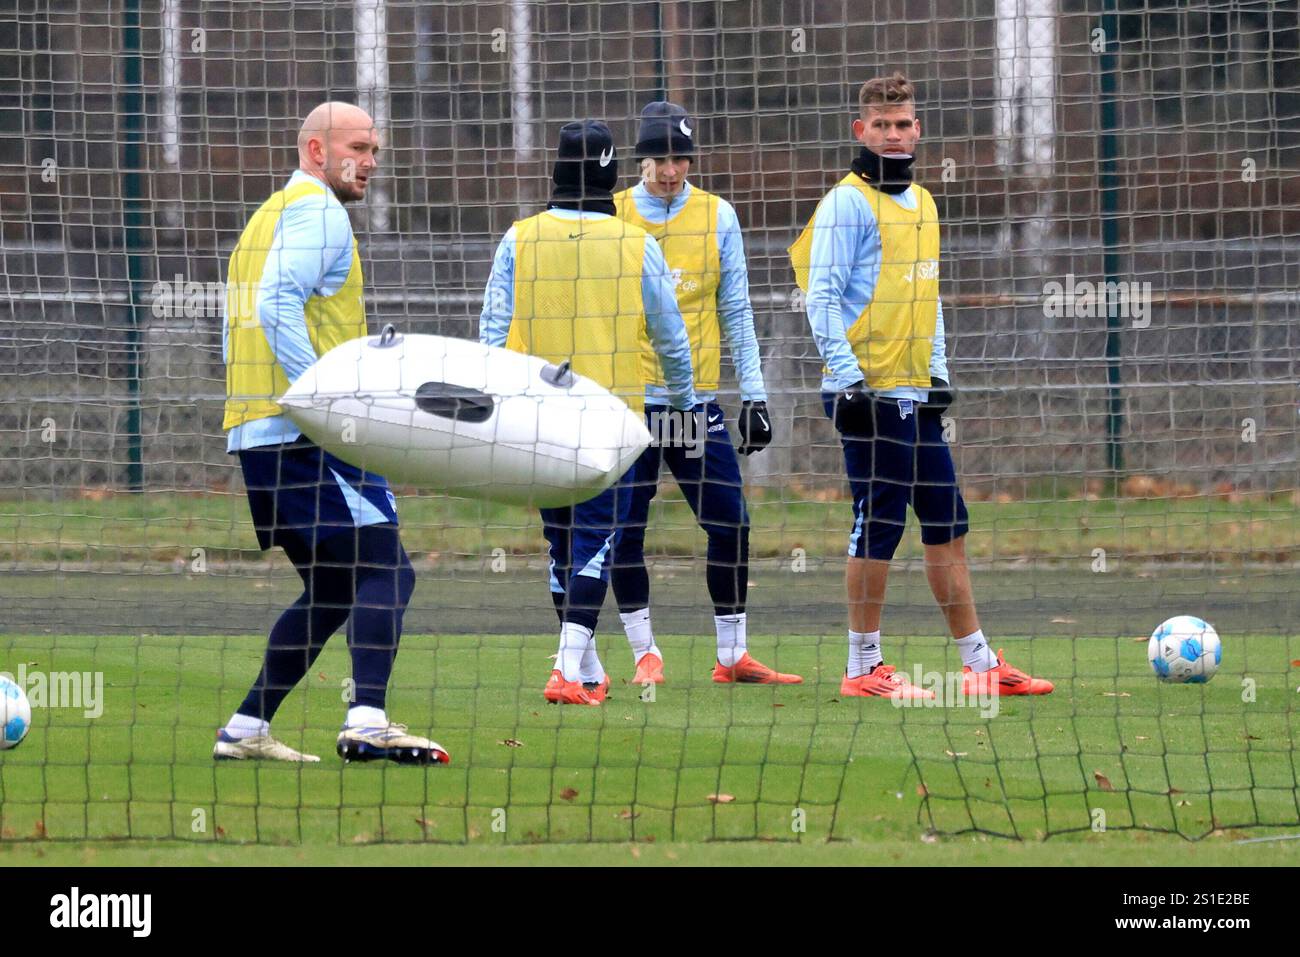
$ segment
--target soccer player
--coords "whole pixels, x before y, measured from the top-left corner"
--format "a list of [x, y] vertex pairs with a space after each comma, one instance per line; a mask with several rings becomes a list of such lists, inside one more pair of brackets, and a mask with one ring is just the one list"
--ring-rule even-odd
[[[618, 175], [612, 135], [604, 122], [587, 120], [567, 124], [561, 129], [551, 199], [545, 211], [512, 225], [497, 248], [487, 286], [480, 327], [480, 341], [564, 363], [621, 396], [635, 411], [643, 408], [645, 384], [643, 346], [647, 339], [665, 374], [665, 399], [679, 418], [678, 441], [696, 442], [690, 342], [675, 300], [672, 281], [658, 244], [643, 229], [616, 218], [612, 190]], [[543, 528], [550, 550], [550, 591], [562, 627], [556, 664], [543, 693], [548, 702], [600, 705], [610, 685], [597, 654], [594, 633], [608, 586], [611, 545], [617, 528], [625, 523], [630, 505], [629, 470], [612, 488], [573, 507], [541, 509]]]
[[[799, 683], [799, 675], [778, 673], [747, 654], [747, 603], [749, 524], [737, 454], [757, 453], [771, 443], [772, 433], [748, 288], [747, 268], [738, 219], [730, 203], [687, 182], [695, 152], [693, 123], [683, 107], [661, 100], [643, 108], [634, 158], [641, 162], [642, 182], [614, 196], [620, 218], [648, 232], [660, 245], [676, 286], [676, 300], [690, 335], [696, 396], [707, 416], [703, 456], [680, 445], [649, 447], [634, 466], [631, 513], [615, 540], [612, 585], [635, 662], [635, 684], [660, 683], [664, 680], [663, 654], [654, 641], [649, 608], [650, 583], [644, 556], [644, 540], [651, 501], [656, 495], [662, 463], [666, 462], [707, 537], [706, 581], [715, 612], [717, 660], [712, 679], [720, 683]], [[727, 337], [741, 388], [740, 449], [733, 447], [717, 397], [722, 333]], [[669, 397], [652, 354], [646, 357], [650, 378], [645, 395], [647, 422], [652, 426], [661, 419]]]
[[912, 182], [913, 155], [921, 133], [912, 84], [899, 72], [864, 83], [851, 132], [863, 146], [849, 173], [824, 197], [808, 225], [790, 251], [814, 339], [826, 365], [822, 387], [824, 408], [840, 435], [853, 499], [854, 516], [846, 573], [849, 621], [849, 661], [840, 691], [844, 696], [931, 697], [883, 662], [880, 625], [890, 561], [902, 536], [909, 503], [920, 521], [927, 577], [962, 657], [965, 693], [1046, 694], [1054, 689], [1049, 681], [1033, 678], [993, 654], [978, 623], [963, 546], [969, 521], [940, 419], [951, 400], [939, 287], [940, 223], [931, 193]]
[[247, 697], [217, 736], [215, 758], [319, 761], [272, 738], [269, 724], [283, 700], [306, 674], [331, 635], [347, 621], [355, 695], [336, 745], [344, 760], [390, 759], [402, 763], [447, 763], [448, 753], [436, 743], [387, 720], [385, 696], [415, 575], [399, 539], [396, 503], [385, 479], [343, 462], [303, 437], [274, 399], [331, 347], [366, 334], [362, 269], [345, 204], [361, 200], [378, 165], [379, 138], [369, 114], [348, 103], [325, 102], [309, 113], [298, 136], [299, 170], [252, 215], [230, 258], [223, 337], [227, 389], [224, 428], [229, 430], [228, 451], [238, 455], [259, 545], [284, 549], [302, 579], [305, 590], [272, 627], [262, 668]]

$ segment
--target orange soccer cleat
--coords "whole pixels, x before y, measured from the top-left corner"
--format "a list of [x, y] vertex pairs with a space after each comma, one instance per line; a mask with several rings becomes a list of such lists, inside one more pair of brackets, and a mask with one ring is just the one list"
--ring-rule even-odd
[[969, 695], [1041, 695], [1053, 693], [1054, 684], [1046, 679], [1035, 678], [1012, 666], [1006, 662], [1000, 648], [997, 655], [998, 665], [990, 670], [978, 673], [974, 672], [968, 667], [963, 667], [963, 693]]
[[800, 675], [780, 673], [754, 659], [746, 652], [733, 666], [727, 667], [717, 662], [711, 678], [717, 683], [791, 684], [800, 684], [803, 680]]
[[844, 697], [882, 697], [900, 699], [934, 699], [934, 693], [911, 683], [903, 674], [898, 674], [892, 665], [879, 664], [868, 673], [852, 679], [846, 673], [841, 683], [840, 694]]
[[659, 656], [651, 652], [647, 652], [637, 661], [635, 675], [631, 682], [635, 685], [660, 684], [664, 683], [663, 662]]
[[582, 683], [566, 681], [563, 676], [562, 672], [557, 669], [552, 671], [551, 675], [544, 689], [544, 697], [548, 702], [556, 704], [568, 704], [599, 705], [604, 697], [603, 688], [599, 697], [585, 689]]
[[610, 686], [610, 681], [607, 675], [601, 683], [589, 682], [583, 682], [582, 687], [593, 700], [596, 704], [602, 703], [606, 700]]

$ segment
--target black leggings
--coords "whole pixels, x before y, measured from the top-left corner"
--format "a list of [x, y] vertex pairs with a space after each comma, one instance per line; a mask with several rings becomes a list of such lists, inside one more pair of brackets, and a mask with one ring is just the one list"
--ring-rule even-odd
[[284, 547], [304, 583], [304, 590], [296, 602], [283, 612], [271, 631], [262, 670], [237, 712], [269, 721], [290, 692], [307, 673], [327, 641], [349, 618], [348, 639], [355, 685], [355, 705], [384, 708], [387, 687], [398, 648], [404, 612], [414, 589], [415, 573], [401, 544], [396, 524], [364, 526], [352, 532], [342, 532], [317, 543], [314, 549], [294, 537]]

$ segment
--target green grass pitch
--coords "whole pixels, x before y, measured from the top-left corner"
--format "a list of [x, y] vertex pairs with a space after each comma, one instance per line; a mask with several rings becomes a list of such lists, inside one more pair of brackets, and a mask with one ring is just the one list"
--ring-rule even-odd
[[[605, 633], [600, 647], [613, 681], [613, 698], [601, 709], [545, 705], [539, 692], [551, 666], [552, 638], [405, 635], [389, 701], [389, 714], [440, 741], [454, 756], [451, 767], [426, 769], [380, 764], [343, 766], [333, 753], [348, 663], [343, 637], [336, 637], [274, 721], [277, 735], [324, 758], [309, 767], [212, 762], [213, 732], [238, 704], [259, 663], [263, 637], [0, 637], [0, 668], [104, 672], [104, 714], [89, 719], [76, 709], [38, 709], [28, 740], [0, 757], [0, 863], [717, 863], [1226, 864], [1296, 863], [1300, 841], [1236, 844], [1246, 836], [1281, 837], [1300, 830], [1297, 796], [1296, 648], [1279, 636], [1234, 637], [1216, 680], [1205, 686], [1161, 686], [1148, 671], [1144, 648], [1126, 637], [1003, 641], [1012, 662], [1058, 682], [1052, 697], [1005, 700], [991, 719], [970, 707], [903, 709], [882, 700], [840, 700], [843, 642], [801, 636], [751, 641], [756, 656], [807, 678], [801, 687], [717, 686], [711, 683], [712, 639], [663, 637], [669, 680], [649, 702], [624, 683], [633, 670], [622, 635]], [[889, 657], [903, 670], [959, 671], [955, 651], [937, 637], [892, 641]], [[1254, 681], [1253, 701], [1243, 700], [1246, 677]]]

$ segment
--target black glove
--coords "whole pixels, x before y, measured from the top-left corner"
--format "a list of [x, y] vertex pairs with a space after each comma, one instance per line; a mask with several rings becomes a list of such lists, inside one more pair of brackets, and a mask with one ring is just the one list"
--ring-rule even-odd
[[873, 407], [874, 401], [873, 394], [866, 389], [865, 379], [835, 393], [833, 421], [837, 430], [846, 437], [869, 438], [874, 435]]
[[924, 407], [942, 412], [946, 410], [955, 402], [956, 396], [955, 391], [947, 380], [932, 375], [931, 380], [928, 400], [924, 403]]
[[743, 401], [738, 423], [741, 442], [737, 450], [742, 455], [749, 455], [762, 450], [770, 444], [773, 436], [770, 415], [765, 401]]

